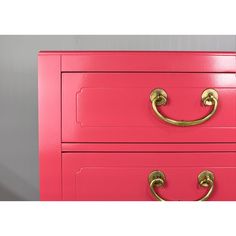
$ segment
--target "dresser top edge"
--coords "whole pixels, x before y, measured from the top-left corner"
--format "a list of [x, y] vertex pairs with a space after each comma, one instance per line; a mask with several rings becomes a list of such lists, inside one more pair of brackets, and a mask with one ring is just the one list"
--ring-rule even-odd
[[89, 54], [99, 54], [103, 53], [107, 54], [112, 53], [120, 53], [125, 54], [132, 53], [143, 54], [141, 53], [148, 54], [184, 54], [189, 55], [187, 54], [192, 54], [197, 55], [195, 54], [204, 55], [210, 55], [215, 56], [213, 55], [228, 56], [236, 56], [236, 51], [169, 51], [149, 50], [88, 50], [70, 51], [71, 50], [65, 51], [45, 51], [43, 50], [38, 52], [38, 55], [70, 55]]

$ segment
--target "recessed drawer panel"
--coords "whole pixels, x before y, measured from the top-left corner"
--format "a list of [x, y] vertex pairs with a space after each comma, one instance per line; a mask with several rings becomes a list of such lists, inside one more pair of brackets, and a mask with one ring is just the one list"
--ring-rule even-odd
[[197, 74], [185, 73], [66, 73], [62, 75], [62, 141], [65, 142], [236, 142], [236, 79], [235, 74], [225, 74], [201, 73]]
[[158, 200], [158, 196], [164, 200], [198, 200], [206, 198], [209, 200], [236, 200], [236, 190], [235, 186], [236, 176], [236, 157], [235, 153], [68, 153], [63, 155], [63, 200]]

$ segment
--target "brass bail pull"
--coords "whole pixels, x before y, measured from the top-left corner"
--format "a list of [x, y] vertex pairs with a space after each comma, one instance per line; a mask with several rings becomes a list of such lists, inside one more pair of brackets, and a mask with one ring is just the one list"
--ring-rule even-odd
[[189, 120], [175, 120], [165, 116], [161, 113], [158, 109], [159, 106], [163, 106], [167, 104], [167, 100], [168, 98], [167, 94], [164, 90], [159, 88], [152, 91], [150, 95], [150, 99], [152, 104], [152, 107], [154, 111], [157, 116], [158, 117], [165, 122], [176, 126], [191, 126], [198, 125], [205, 122], [211, 118], [215, 113], [217, 109], [218, 105], [218, 94], [216, 90], [212, 89], [207, 89], [203, 91], [201, 99], [202, 103], [206, 106], [212, 106], [212, 108], [211, 112], [207, 115], [199, 119], [193, 120], [187, 121]]
[[[150, 190], [155, 199], [159, 201], [167, 201], [167, 200], [160, 196], [156, 190], [160, 187], [162, 187], [164, 186], [166, 181], [164, 173], [161, 171], [154, 171], [150, 173], [148, 178]], [[202, 171], [198, 176], [198, 183], [200, 187], [208, 188], [208, 190], [205, 195], [197, 200], [198, 201], [207, 201], [212, 194], [214, 189], [214, 174], [211, 172], [207, 170], [204, 171]]]

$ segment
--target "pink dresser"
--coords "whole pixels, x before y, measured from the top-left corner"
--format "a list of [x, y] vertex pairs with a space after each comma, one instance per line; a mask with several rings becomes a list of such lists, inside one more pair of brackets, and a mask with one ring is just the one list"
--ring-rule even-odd
[[167, 201], [236, 200], [236, 53], [216, 52], [179, 52], [135, 51], [48, 51], [39, 53], [38, 67], [39, 77], [39, 149], [40, 171], [40, 200], [114, 200]]

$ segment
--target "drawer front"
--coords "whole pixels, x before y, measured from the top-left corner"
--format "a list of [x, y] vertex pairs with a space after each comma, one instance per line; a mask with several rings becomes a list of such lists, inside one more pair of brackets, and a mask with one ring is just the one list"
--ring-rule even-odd
[[[236, 131], [235, 127], [236, 123], [236, 79], [235, 74], [205, 73], [91, 73], [62, 73], [62, 141], [65, 142], [236, 142]], [[160, 119], [155, 112], [150, 101], [150, 93], [157, 88], [161, 88], [167, 93], [167, 102], [165, 106], [156, 106], [160, 114], [164, 116], [175, 120], [186, 121], [200, 120], [212, 113], [211, 119], [200, 124], [187, 127], [176, 126]], [[210, 106], [206, 106], [201, 102], [201, 98], [203, 91], [210, 88], [216, 90], [218, 94], [218, 107]], [[217, 109], [214, 115], [212, 112], [214, 107]]]
[[149, 175], [154, 171], [161, 171], [165, 176], [164, 185], [160, 187], [154, 186], [155, 192], [164, 199], [169, 200], [182, 200], [186, 201], [190, 200], [198, 200], [207, 194], [210, 190], [210, 186], [206, 187], [200, 186], [198, 179], [199, 174], [204, 171], [210, 171], [214, 175], [213, 184], [213, 190], [208, 200], [236, 200], [236, 190], [235, 186], [236, 176], [236, 157], [235, 153], [63, 153], [63, 166], [62, 170], [63, 178], [63, 200], [156, 200], [150, 189]]

